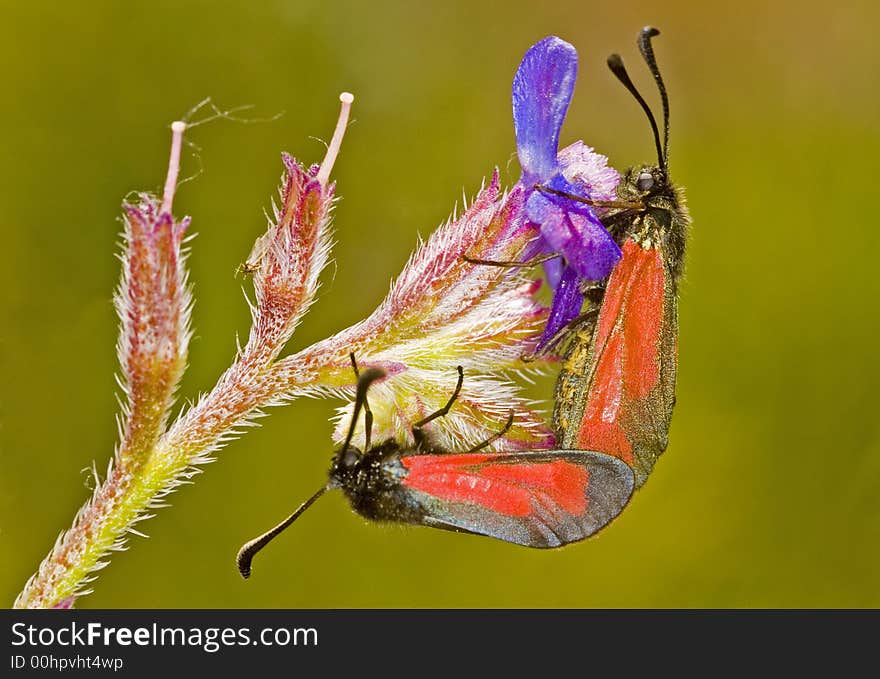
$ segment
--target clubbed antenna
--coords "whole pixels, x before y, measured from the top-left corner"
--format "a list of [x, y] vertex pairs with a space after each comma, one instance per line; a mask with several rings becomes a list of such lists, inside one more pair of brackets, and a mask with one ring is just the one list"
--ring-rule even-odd
[[638, 43], [640, 51], [656, 82], [661, 96], [664, 118], [663, 162], [661, 166], [665, 173], [668, 166], [669, 111], [669, 106], [667, 92], [655, 58], [651, 42], [651, 38], [660, 34], [659, 30], [651, 26], [647, 26], [641, 31]]
[[239, 551], [236, 558], [237, 567], [242, 577], [246, 579], [251, 575], [251, 566], [254, 556], [276, 537], [287, 528], [327, 490], [326, 486], [320, 489], [283, 521], [265, 533], [244, 544]]
[[639, 92], [630, 78], [626, 70], [621, 57], [616, 53], [609, 56], [607, 60], [608, 67], [612, 72], [633, 96], [642, 107], [650, 123], [654, 137], [658, 159], [658, 165], [665, 173], [666, 169], [666, 165], [664, 151], [660, 141], [659, 130], [654, 116], [650, 108], [645, 100]]

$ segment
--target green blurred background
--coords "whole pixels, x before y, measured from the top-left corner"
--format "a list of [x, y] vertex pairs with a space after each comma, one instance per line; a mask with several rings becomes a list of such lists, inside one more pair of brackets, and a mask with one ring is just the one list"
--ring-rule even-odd
[[[517, 179], [508, 89], [514, 70], [527, 47], [550, 32], [564, 37], [580, 50], [580, 76], [562, 143], [581, 138], [608, 155], [617, 167], [652, 159], [653, 147], [643, 115], [603, 65], [608, 53], [620, 50], [652, 102], [657, 101], [633, 44], [639, 28], [650, 22], [663, 30], [656, 47], [672, 98], [671, 172], [688, 191], [694, 222], [681, 298], [680, 382], [669, 448], [648, 484], [613, 525], [598, 538], [550, 553], [435, 530], [377, 526], [352, 515], [340, 493], [326, 498], [262, 556], [250, 582], [239, 578], [232, 559], [241, 543], [279, 519], [323, 483], [330, 453], [332, 401], [297, 400], [225, 450], [196, 483], [171, 497], [172, 506], [140, 526], [151, 539], [132, 538], [130, 551], [115, 555], [80, 607], [755, 607], [880, 606], [880, 431], [878, 427], [878, 228], [875, 207], [880, 149], [880, 51], [874, 46], [880, 13], [872, 3], [767, 3], [748, 0], [725, 7], [687, 2], [342, 3], [299, 0], [280, 2], [1, 3], [0, 49], [4, 75], [0, 216], [3, 240], [0, 429], [0, 603], [8, 605], [89, 493], [88, 466], [104, 469], [115, 444], [115, 319], [110, 297], [116, 282], [119, 202], [133, 189], [161, 190], [167, 159], [169, 123], [207, 95], [226, 107], [253, 103], [252, 117], [284, 116], [274, 122], [246, 125], [219, 121], [191, 131], [201, 159], [185, 156], [184, 174], [204, 171], [178, 193], [177, 212], [194, 216], [195, 338], [182, 392], [187, 398], [211, 387], [234, 354], [235, 334], [246, 335], [249, 315], [234, 271], [265, 224], [261, 212], [277, 186], [282, 149], [310, 162], [320, 160], [334, 124], [342, 89], [356, 93], [353, 123], [334, 173], [343, 199], [336, 213], [336, 271], [291, 344], [299, 349], [368, 315], [414, 248], [497, 163], [509, 184]], [[552, 376], [531, 391], [548, 399]]]

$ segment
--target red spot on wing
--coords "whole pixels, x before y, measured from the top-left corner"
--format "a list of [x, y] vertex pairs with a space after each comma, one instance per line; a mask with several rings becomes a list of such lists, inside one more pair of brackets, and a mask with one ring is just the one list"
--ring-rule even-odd
[[623, 405], [623, 383], [622, 376], [623, 340], [620, 335], [613, 335], [606, 344], [602, 359], [596, 369], [594, 385], [591, 390], [579, 431], [578, 444], [581, 449], [608, 453], [621, 459], [628, 464], [633, 464], [632, 446], [620, 424], [620, 410]]
[[603, 452], [616, 456], [629, 464], [633, 463], [632, 447], [620, 417], [627, 411], [628, 403], [647, 397], [659, 379], [659, 349], [664, 300], [665, 272], [660, 251], [656, 248], [646, 249], [629, 239], [623, 246], [623, 257], [612, 273], [606, 291], [597, 327], [594, 357], [598, 362], [593, 373], [593, 380], [578, 433], [578, 444], [582, 449]]
[[476, 504], [492, 511], [516, 517], [532, 513], [535, 500], [550, 501], [574, 515], [580, 515], [586, 512], [589, 473], [584, 467], [561, 459], [547, 462], [502, 462], [504, 455], [465, 454], [461, 455], [429, 455], [404, 457], [400, 460], [409, 473], [403, 482], [405, 486], [443, 500]]
[[613, 331], [625, 302], [631, 282], [636, 276], [642, 261], [637, 252], [633, 253], [633, 247], [643, 252], [641, 247], [636, 244], [631, 240], [627, 240], [622, 249], [622, 258], [613, 270], [606, 288], [596, 333], [596, 345], [600, 346], [606, 341]]
[[645, 398], [658, 381], [660, 364], [659, 358], [661, 326], [664, 308], [665, 271], [659, 249], [653, 249], [645, 252], [644, 262], [630, 288], [628, 303], [623, 321], [623, 333], [626, 344], [626, 369], [624, 374], [627, 396], [634, 399]]

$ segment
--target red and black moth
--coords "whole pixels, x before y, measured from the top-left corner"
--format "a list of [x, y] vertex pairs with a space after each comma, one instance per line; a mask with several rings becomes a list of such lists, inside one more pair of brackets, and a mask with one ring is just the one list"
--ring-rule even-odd
[[617, 189], [619, 201], [601, 202], [568, 197], [609, 209], [601, 221], [620, 244], [623, 254], [607, 281], [594, 323], [588, 323], [575, 331], [556, 385], [554, 424], [562, 447], [601, 451], [621, 459], [634, 470], [636, 488], [642, 485], [666, 446], [675, 397], [677, 362], [677, 286], [681, 275], [689, 218], [682, 190], [672, 185], [668, 172], [669, 105], [666, 90], [653, 53], [651, 39], [660, 32], [649, 26], [640, 31], [638, 47], [656, 82], [662, 99], [664, 128], [663, 142], [652, 111], [632, 82], [619, 55], [610, 55], [607, 65], [643, 108], [652, 126], [659, 164], [636, 166], [626, 171]]
[[[689, 218], [681, 189], [673, 186], [668, 177], [668, 97], [649, 41], [660, 32], [648, 26], [640, 34], [638, 46], [657, 84], [663, 104], [664, 132], [663, 143], [653, 113], [630, 79], [618, 54], [608, 58], [608, 66], [644, 109], [654, 134], [659, 164], [631, 167], [618, 185], [618, 201], [592, 201], [575, 196], [569, 198], [608, 209], [601, 220], [622, 247], [622, 256], [606, 283], [586, 292], [595, 306], [584, 315], [590, 319], [574, 331], [556, 387], [554, 423], [561, 449], [507, 453], [479, 453], [509, 429], [512, 418], [502, 431], [463, 453], [449, 452], [432, 444], [422, 427], [447, 413], [454, 404], [464, 378], [460, 367], [458, 385], [446, 406], [413, 425], [414, 446], [404, 447], [392, 439], [370, 446], [371, 416], [366, 398], [370, 383], [385, 376], [379, 369], [367, 369], [358, 379], [355, 408], [346, 440], [333, 459], [327, 484], [276, 527], [243, 545], [236, 560], [241, 575], [248, 578], [253, 556], [290, 525], [328, 489], [342, 489], [355, 511], [368, 519], [416, 524], [491, 537], [536, 549], [557, 547], [587, 538], [612, 521], [627, 504], [634, 489], [643, 484], [666, 445], [673, 406], [677, 363], [677, 287], [681, 272]], [[361, 408], [365, 411], [366, 443], [364, 452], [350, 444]], [[509, 265], [514, 263], [471, 260], [479, 264]]]
[[[403, 447], [392, 438], [371, 447], [370, 443], [371, 416], [366, 395], [370, 384], [386, 373], [372, 367], [359, 375], [353, 417], [345, 442], [334, 455], [327, 484], [278, 525], [243, 546], [236, 557], [241, 576], [249, 578], [253, 556], [290, 525], [327, 490], [338, 488], [345, 493], [354, 511], [368, 519], [413, 524], [487, 536], [520, 545], [538, 548], [556, 547], [590, 537], [617, 516], [629, 500], [635, 481], [630, 467], [612, 455], [575, 450], [546, 450], [530, 452], [490, 453], [479, 452], [506, 433], [513, 421], [513, 413], [501, 431], [463, 453], [450, 452], [433, 445], [423, 428], [427, 423], [446, 414], [455, 402], [464, 378], [460, 366], [457, 385], [447, 405], [413, 425], [414, 446]], [[365, 451], [350, 444], [361, 408], [365, 410]]]

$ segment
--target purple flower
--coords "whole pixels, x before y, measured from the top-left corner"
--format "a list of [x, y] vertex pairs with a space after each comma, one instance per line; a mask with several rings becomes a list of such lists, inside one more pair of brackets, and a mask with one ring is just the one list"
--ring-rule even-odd
[[[594, 199], [614, 199], [608, 192], [609, 171], [614, 177], [611, 194], [619, 178], [615, 171], [605, 166], [605, 159], [584, 145], [558, 153], [559, 134], [573, 92], [577, 71], [577, 53], [573, 46], [557, 37], [550, 36], [533, 45], [527, 52], [514, 76], [512, 98], [517, 151], [522, 169], [521, 182], [526, 190], [525, 212], [527, 221], [540, 229], [536, 247], [538, 252], [561, 254], [564, 260], [554, 259], [545, 264], [549, 284], [554, 291], [553, 305], [539, 348], [544, 347], [565, 325], [578, 316], [583, 303], [582, 282], [597, 281], [606, 277], [622, 255], [620, 249], [607, 232], [591, 207], [559, 193]], [[580, 161], [580, 171], [570, 171]], [[582, 157], [572, 158], [579, 150]], [[584, 167], [592, 162], [595, 168]]]

